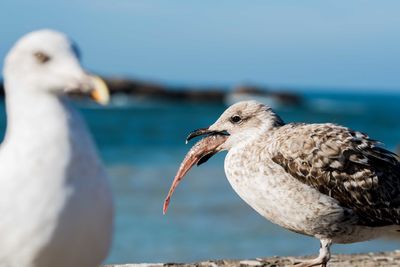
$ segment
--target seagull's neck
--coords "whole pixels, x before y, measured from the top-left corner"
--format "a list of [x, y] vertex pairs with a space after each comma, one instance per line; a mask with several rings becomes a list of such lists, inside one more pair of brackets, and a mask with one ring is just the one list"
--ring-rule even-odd
[[68, 107], [66, 101], [55, 95], [48, 92], [44, 92], [33, 88], [28, 88], [14, 87], [15, 91], [6, 91], [7, 130], [6, 130], [5, 141], [28, 139], [28, 140], [34, 136], [46, 136], [44, 135], [33, 135], [39, 131], [54, 135], [65, 133], [68, 122]]

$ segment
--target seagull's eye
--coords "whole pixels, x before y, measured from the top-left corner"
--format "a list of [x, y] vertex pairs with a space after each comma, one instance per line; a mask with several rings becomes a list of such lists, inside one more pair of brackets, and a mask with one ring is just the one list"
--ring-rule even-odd
[[231, 117], [230, 121], [233, 123], [237, 123], [241, 122], [242, 118], [238, 115], [235, 115]]
[[48, 63], [46, 62], [50, 61], [51, 57], [48, 55], [44, 53], [39, 51], [40, 52], [36, 52], [35, 51], [34, 56], [39, 63], [41, 64]]

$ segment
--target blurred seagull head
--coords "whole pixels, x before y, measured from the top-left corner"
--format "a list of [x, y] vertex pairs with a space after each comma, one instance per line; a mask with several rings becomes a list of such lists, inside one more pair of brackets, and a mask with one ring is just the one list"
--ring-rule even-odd
[[[87, 74], [80, 65], [78, 49], [74, 43], [63, 33], [47, 29], [29, 33], [21, 38], [10, 51], [6, 57], [3, 71], [5, 83], [6, 94], [10, 94], [19, 93], [28, 94], [32, 93], [37, 94], [43, 93], [59, 95], [69, 92], [78, 91], [84, 93], [91, 93], [94, 98], [99, 102], [104, 102], [108, 100], [108, 91], [104, 84], [97, 77]], [[9, 92], [9, 88], [17, 92]], [[106, 96], [104, 96], [104, 90], [106, 90]]]

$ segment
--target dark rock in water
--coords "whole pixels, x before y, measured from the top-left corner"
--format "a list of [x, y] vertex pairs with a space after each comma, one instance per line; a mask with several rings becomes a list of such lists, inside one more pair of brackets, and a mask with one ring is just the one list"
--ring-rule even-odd
[[194, 88], [172, 87], [165, 86], [154, 83], [122, 79], [104, 79], [109, 87], [112, 94], [123, 94], [146, 100], [160, 100], [202, 102], [223, 102], [223, 100], [225, 93], [222, 88]]
[[4, 97], [4, 84], [2, 79], [0, 79], [0, 96], [3, 97]]
[[123, 94], [145, 100], [159, 100], [176, 101], [199, 102], [220, 103], [228, 105], [241, 100], [256, 98], [269, 104], [274, 107], [274, 104], [283, 105], [299, 105], [303, 102], [301, 96], [287, 91], [279, 90], [272, 91], [261, 87], [251, 86], [242, 86], [235, 88], [231, 91], [226, 88], [218, 87], [205, 87], [201, 88], [185, 87], [176, 87], [164, 86], [159, 84], [134, 80], [118, 79], [105, 79], [108, 85], [112, 94]]

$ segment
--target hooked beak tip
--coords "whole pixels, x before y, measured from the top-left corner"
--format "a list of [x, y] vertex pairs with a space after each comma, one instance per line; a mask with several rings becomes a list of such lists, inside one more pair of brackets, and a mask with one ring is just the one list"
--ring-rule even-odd
[[97, 76], [90, 76], [93, 86], [92, 90], [90, 93], [91, 97], [98, 103], [102, 105], [105, 105], [109, 103], [110, 97], [109, 89], [104, 80]]
[[84, 73], [79, 77], [73, 80], [73, 82], [64, 88], [64, 93], [70, 94], [85, 95], [89, 95], [93, 100], [102, 105], [108, 104], [110, 97], [110, 93], [107, 84], [99, 76], [91, 75]]

